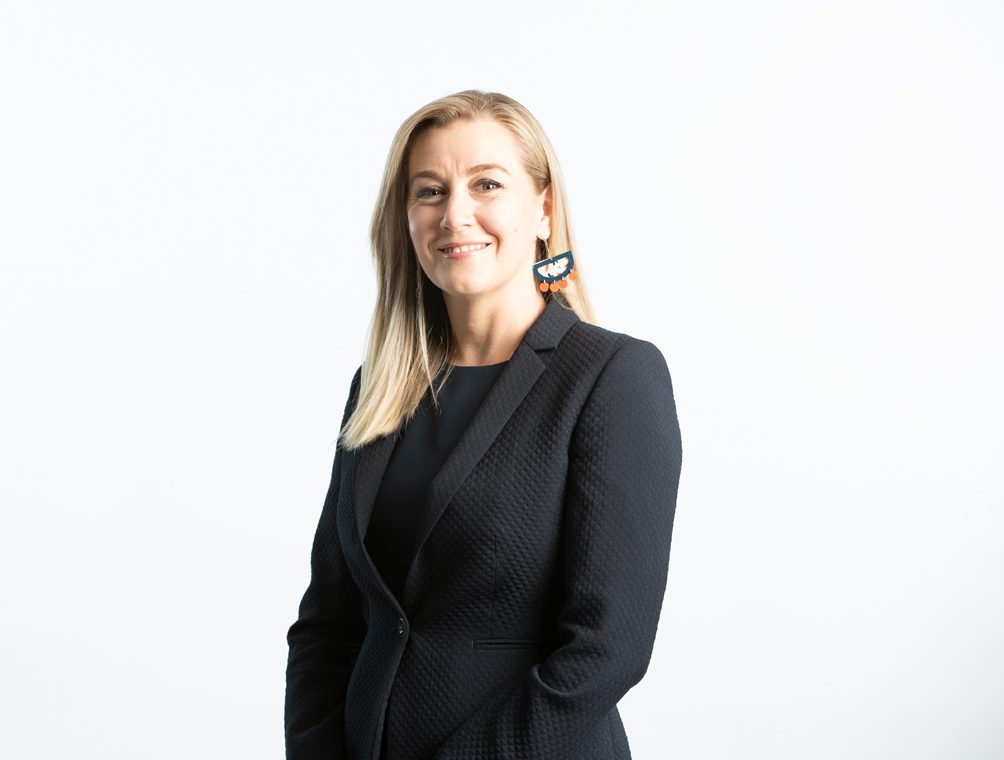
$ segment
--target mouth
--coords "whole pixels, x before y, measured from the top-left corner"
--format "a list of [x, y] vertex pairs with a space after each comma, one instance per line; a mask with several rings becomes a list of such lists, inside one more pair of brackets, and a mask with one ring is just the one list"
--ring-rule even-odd
[[461, 258], [474, 255], [488, 248], [492, 244], [485, 242], [475, 243], [458, 246], [451, 246], [438, 249], [440, 253], [450, 258]]

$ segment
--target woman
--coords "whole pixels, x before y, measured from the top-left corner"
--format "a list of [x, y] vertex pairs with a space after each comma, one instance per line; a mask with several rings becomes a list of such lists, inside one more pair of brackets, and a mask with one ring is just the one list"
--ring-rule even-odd
[[669, 370], [661, 352], [650, 342], [596, 326], [575, 260], [564, 186], [554, 153], [538, 122], [520, 104], [500, 94], [466, 90], [428, 104], [404, 122], [393, 141], [371, 229], [379, 288], [365, 359], [352, 378], [328, 491], [313, 543], [310, 581], [288, 635], [285, 725], [287, 758], [345, 758], [352, 760], [627, 759], [631, 753], [616, 704], [648, 669], [666, 585], [670, 544], [681, 463], [681, 440]]

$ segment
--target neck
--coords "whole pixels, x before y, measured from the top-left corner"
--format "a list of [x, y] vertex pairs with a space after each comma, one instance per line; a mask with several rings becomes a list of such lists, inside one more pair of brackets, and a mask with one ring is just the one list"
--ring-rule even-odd
[[526, 332], [544, 310], [546, 303], [537, 291], [526, 287], [517, 297], [503, 293], [493, 296], [481, 294], [475, 297], [466, 297], [443, 293], [451, 324], [452, 344], [451, 363], [459, 365], [484, 365], [501, 363], [509, 359], [515, 351]]

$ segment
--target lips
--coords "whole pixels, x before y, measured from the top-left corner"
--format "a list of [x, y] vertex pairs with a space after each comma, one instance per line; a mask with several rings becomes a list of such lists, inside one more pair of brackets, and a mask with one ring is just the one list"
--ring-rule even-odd
[[482, 241], [476, 242], [452, 245], [439, 248], [440, 252], [448, 256], [459, 256], [472, 254], [485, 249], [490, 243]]

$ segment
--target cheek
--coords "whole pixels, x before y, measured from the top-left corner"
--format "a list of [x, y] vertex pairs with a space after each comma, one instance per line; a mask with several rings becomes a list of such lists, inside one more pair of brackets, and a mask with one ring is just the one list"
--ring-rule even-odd
[[424, 243], [437, 234], [436, 227], [436, 222], [428, 212], [428, 209], [416, 208], [408, 212], [408, 228], [413, 243], [417, 249], [420, 249]]
[[485, 226], [490, 224], [497, 233], [503, 236], [516, 234], [523, 225], [522, 223], [525, 215], [516, 203], [503, 199], [499, 199], [485, 206], [483, 214]]
[[413, 237], [420, 232], [422, 225], [422, 215], [420, 209], [410, 209], [407, 214], [409, 232]]

